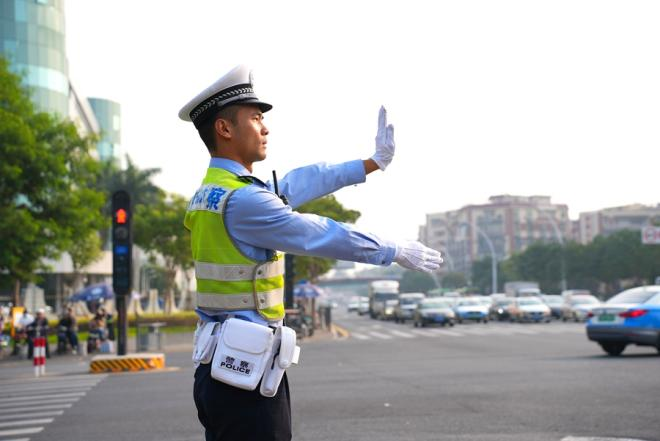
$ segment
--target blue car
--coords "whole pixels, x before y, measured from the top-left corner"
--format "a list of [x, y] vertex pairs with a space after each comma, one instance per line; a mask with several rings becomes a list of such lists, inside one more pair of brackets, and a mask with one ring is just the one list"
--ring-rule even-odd
[[589, 319], [587, 323], [587, 335], [589, 339], [598, 343], [607, 354], [617, 356], [621, 354], [628, 344], [632, 344], [655, 347], [660, 354], [660, 285], [653, 286], [643, 286], [623, 291], [610, 299], [601, 306], [595, 307], [589, 314]]

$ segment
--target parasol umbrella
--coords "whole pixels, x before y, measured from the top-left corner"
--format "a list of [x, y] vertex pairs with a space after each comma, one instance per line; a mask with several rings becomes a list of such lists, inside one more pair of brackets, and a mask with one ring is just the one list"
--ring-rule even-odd
[[85, 302], [91, 302], [110, 299], [114, 297], [114, 293], [112, 288], [109, 284], [102, 283], [88, 286], [74, 294], [69, 299], [70, 302], [84, 301]]
[[323, 295], [323, 290], [318, 286], [307, 281], [302, 281], [294, 286], [294, 297], [303, 298], [316, 298]]

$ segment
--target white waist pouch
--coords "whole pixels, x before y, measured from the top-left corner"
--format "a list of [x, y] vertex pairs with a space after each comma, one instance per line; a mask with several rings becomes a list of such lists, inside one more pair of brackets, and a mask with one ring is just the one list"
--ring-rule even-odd
[[217, 343], [220, 326], [220, 322], [207, 322], [198, 326], [198, 328], [195, 333], [194, 345], [192, 357], [192, 361], [196, 367], [200, 364], [208, 364], [211, 360]]
[[291, 328], [284, 326], [278, 328], [275, 334], [274, 347], [272, 354], [269, 358], [263, 377], [260, 388], [261, 395], [268, 397], [272, 397], [276, 394], [285, 371], [288, 368], [293, 364], [297, 364], [299, 359], [300, 347], [296, 345], [296, 332]]
[[254, 390], [260, 381], [272, 352], [274, 336], [272, 328], [235, 318], [230, 318], [223, 323], [219, 333], [218, 341], [213, 358], [211, 370], [211, 376], [217, 380], [241, 389]]

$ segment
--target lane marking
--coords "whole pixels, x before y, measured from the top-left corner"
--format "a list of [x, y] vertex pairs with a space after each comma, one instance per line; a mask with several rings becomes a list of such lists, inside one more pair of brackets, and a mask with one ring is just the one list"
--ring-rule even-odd
[[[57, 404], [41, 406], [37, 405], [38, 406], [20, 407], [12, 407], [8, 409], [2, 409], [2, 413], [5, 414], [30, 411], [36, 410], [38, 411], [45, 410], [60, 409], [64, 409], [71, 408], [74, 403], [70, 403], [64, 404]], [[19, 403], [22, 405], [27, 403]]]
[[432, 330], [425, 330], [413, 329], [409, 331], [415, 334], [427, 337], [433, 337], [437, 335], [435, 334], [434, 334]]
[[393, 338], [392, 336], [378, 332], [374, 331], [371, 331], [370, 333], [369, 331], [369, 335], [382, 339], [388, 340]]
[[48, 385], [32, 387], [28, 386], [13, 386], [8, 388], [4, 388], [0, 387], [0, 392], [6, 393], [25, 392], [27, 393], [32, 392], [48, 392], [55, 391], [61, 389], [73, 390], [76, 389], [90, 389], [97, 385], [94, 383], [92, 384], [70, 384]]
[[368, 340], [371, 338], [367, 336], [362, 334], [353, 332], [352, 334], [351, 332], [351, 336], [360, 340]]
[[[19, 397], [17, 399], [11, 398], [3, 400], [3, 403], [0, 403], [0, 408], [11, 407], [15, 405], [26, 405], [37, 404], [35, 405], [44, 404], [67, 403], [72, 402], [76, 402], [82, 397], [80, 396], [77, 397], [65, 398], [39, 400], [33, 401], [24, 400]], [[19, 403], [7, 403], [10, 401], [14, 402], [17, 401], [22, 401]]]
[[428, 331], [433, 332], [439, 335], [445, 335], [455, 337], [461, 337], [465, 335], [462, 333], [445, 329], [436, 329], [434, 330], [430, 330]]
[[0, 386], [11, 384], [25, 384], [52, 383], [65, 381], [84, 380], [95, 381], [98, 377], [99, 381], [108, 376], [106, 374], [102, 375], [82, 374], [77, 375], [56, 375], [37, 378], [31, 377], [25, 377], [21, 378], [0, 380]]
[[407, 332], [405, 332], [397, 330], [390, 330], [389, 332], [394, 335], [399, 336], [405, 338], [415, 338], [415, 336], [414, 335]]
[[569, 436], [564, 438], [560, 441], [646, 441], [640, 439], [612, 437], [577, 437]]
[[3, 403], [10, 401], [27, 401], [37, 399], [37, 398], [46, 400], [51, 399], [81, 397], [86, 395], [86, 392], [71, 392], [73, 393], [57, 394], [46, 394], [42, 395], [22, 396], [7, 398], [3, 398]]
[[58, 416], [63, 415], [64, 411], [60, 410], [60, 411], [37, 412], [31, 413], [25, 413], [18, 415], [0, 415], [0, 420], [6, 420], [18, 418], [32, 418], [39, 417], [54, 416]]
[[18, 435], [35, 434], [40, 432], [43, 431], [44, 427], [39, 427], [35, 428], [30, 428], [20, 429], [10, 430], [0, 431], [0, 436], [11, 436]]
[[55, 420], [52, 418], [46, 418], [44, 419], [37, 419], [17, 421], [8, 422], [4, 423], [0, 423], [0, 428], [29, 425], [42, 424], [48, 424]]

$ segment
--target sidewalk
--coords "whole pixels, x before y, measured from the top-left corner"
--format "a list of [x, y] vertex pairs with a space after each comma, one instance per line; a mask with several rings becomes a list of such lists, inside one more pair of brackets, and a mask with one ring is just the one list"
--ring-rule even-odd
[[[90, 355], [57, 355], [53, 344], [51, 346], [51, 356], [46, 362], [46, 376], [57, 376], [89, 373], [89, 366], [92, 357], [98, 353]], [[9, 356], [4, 356], [0, 361], [0, 381], [4, 380], [22, 378], [34, 378], [34, 369], [32, 360]], [[163, 334], [163, 348], [153, 352], [187, 352], [192, 350], [193, 333], [184, 333]], [[335, 332], [327, 330], [315, 330], [314, 335], [304, 339], [298, 343], [302, 346], [323, 341], [331, 341], [337, 337]], [[127, 340], [127, 353], [135, 353], [136, 341], [134, 337]]]

